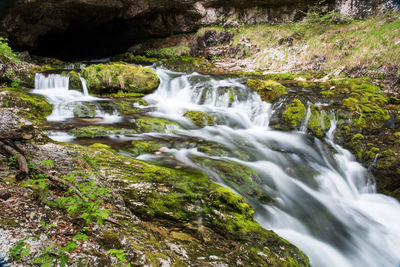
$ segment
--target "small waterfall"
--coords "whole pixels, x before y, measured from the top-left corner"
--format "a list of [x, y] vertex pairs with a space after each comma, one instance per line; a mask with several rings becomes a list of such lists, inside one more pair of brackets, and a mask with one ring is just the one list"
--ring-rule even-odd
[[[69, 88], [69, 77], [64, 75], [56, 74], [47, 74], [37, 73], [35, 77], [35, 89], [31, 92], [45, 96], [49, 103], [53, 105], [53, 113], [47, 117], [47, 121], [61, 121], [70, 118], [74, 118], [77, 110], [82, 108], [88, 110], [87, 105], [85, 107], [85, 102], [95, 102], [103, 99], [90, 96], [85, 79], [79, 75], [82, 84], [83, 92], [75, 90]], [[106, 112], [101, 109], [94, 103], [95, 107], [95, 111], [91, 111], [92, 116], [103, 118], [102, 123], [113, 123], [121, 120], [115, 109], [110, 113]]]
[[311, 106], [312, 105], [308, 104], [306, 116], [303, 124], [301, 125], [300, 130], [300, 131], [305, 133], [307, 130], [308, 125], [311, 114]]
[[69, 86], [69, 76], [65, 76], [57, 74], [50, 74], [46, 75], [41, 73], [39, 73], [35, 75], [35, 89], [41, 89], [43, 90], [55, 88], [61, 88], [67, 90], [68, 90]]
[[79, 72], [78, 74], [82, 84], [83, 92], [84, 96], [89, 96], [89, 94], [86, 81], [81, 75]]

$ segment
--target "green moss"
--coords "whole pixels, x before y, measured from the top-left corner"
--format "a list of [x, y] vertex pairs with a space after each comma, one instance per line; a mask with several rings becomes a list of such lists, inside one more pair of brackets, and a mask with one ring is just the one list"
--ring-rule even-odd
[[285, 121], [289, 123], [295, 129], [303, 118], [306, 112], [306, 109], [303, 103], [298, 99], [294, 99], [291, 103], [287, 108], [283, 114], [284, 116]]
[[99, 143], [94, 143], [96, 144], [92, 144], [90, 147], [90, 148], [99, 149], [104, 149], [111, 150], [111, 147], [107, 145]]
[[110, 230], [106, 230], [102, 232], [102, 237], [101, 241], [102, 245], [108, 250], [111, 249], [121, 249], [123, 246], [120, 240], [118, 233]]
[[235, 162], [203, 158], [194, 157], [191, 159], [203, 166], [205, 166], [216, 173], [228, 186], [239, 192], [247, 197], [256, 199], [265, 203], [269, 203], [273, 200], [268, 196], [268, 194], [261, 189], [256, 181], [261, 182], [257, 172], [247, 167]]
[[69, 71], [69, 88], [71, 89], [75, 89], [82, 90], [82, 83], [79, 76], [75, 71], [71, 71], [70, 73]]
[[100, 64], [89, 66], [81, 71], [83, 77], [86, 79], [87, 85], [90, 91], [96, 94], [108, 94], [116, 93], [120, 91], [131, 93], [150, 93], [157, 89], [160, 81], [156, 73], [152, 69], [119, 63], [110, 63], [108, 64]]
[[131, 143], [131, 147], [129, 150], [129, 151], [134, 157], [141, 155], [139, 154], [153, 153], [159, 150], [162, 146], [163, 145], [155, 141], [149, 141], [137, 140], [133, 140]]
[[294, 80], [299, 77], [297, 74], [290, 73], [284, 72], [286, 73], [269, 73], [265, 75], [265, 79], [270, 80], [284, 81], [287, 80]]
[[351, 140], [354, 141], [360, 141], [364, 139], [364, 136], [362, 134], [358, 133], [359, 134], [355, 134], [352, 138]]
[[321, 111], [319, 107], [314, 105], [310, 105], [310, 112], [311, 112], [308, 124], [308, 126], [311, 130], [316, 136], [321, 137], [324, 135], [324, 131], [325, 131], [330, 128], [330, 116], [323, 110]]
[[[145, 95], [141, 93], [132, 93], [121, 91], [116, 92], [118, 93], [108, 95], [108, 97], [115, 98], [127, 98], [132, 99], [130, 98], [139, 99], [137, 98], [141, 97]], [[143, 102], [145, 102], [144, 99]]]
[[266, 101], [267, 102], [273, 102], [277, 100], [280, 97], [287, 94], [287, 88], [281, 84], [272, 80], [262, 81], [264, 80], [248, 80], [246, 84], [246, 85], [254, 90], [261, 96], [262, 100]]
[[51, 114], [52, 110], [52, 106], [47, 102], [43, 96], [27, 94], [28, 93], [20, 92], [18, 88], [17, 90], [13, 91], [8, 91], [1, 96], [1, 107], [6, 108], [19, 108], [18, 114], [22, 117], [31, 121], [36, 124], [41, 124], [46, 121], [46, 117]]
[[356, 79], [349, 79], [335, 80], [324, 83], [322, 85], [331, 89], [321, 92], [324, 96], [340, 98], [344, 98], [342, 108], [353, 113], [353, 125], [356, 126], [369, 129], [380, 128], [390, 117], [388, 110], [386, 109], [389, 99], [380, 89], [380, 88], [372, 84], [370, 79], [366, 78], [358, 78]]
[[369, 150], [370, 151], [365, 151], [365, 152], [363, 156], [364, 159], [367, 160], [374, 160], [377, 154], [378, 154], [380, 150], [381, 149], [374, 147]]
[[137, 107], [137, 104], [144, 106], [148, 105], [147, 104], [143, 99], [139, 98], [122, 98], [124, 99], [119, 99], [113, 102], [118, 108], [118, 111], [123, 114], [126, 115], [134, 115], [139, 113], [140, 111], [141, 113], [141, 109]]
[[0, 218], [0, 225], [3, 226], [9, 226], [14, 227], [18, 226], [18, 223], [13, 219], [6, 218], [2, 218], [1, 220]]
[[387, 149], [379, 154], [376, 166], [377, 169], [387, 169], [393, 167], [397, 160], [398, 155], [392, 150], [391, 149]]
[[210, 126], [214, 125], [215, 120], [216, 120], [215, 116], [208, 114], [204, 112], [196, 111], [188, 111], [184, 113], [184, 116], [192, 120], [196, 125], [200, 127], [204, 127], [208, 125]]
[[87, 127], [76, 128], [71, 131], [72, 134], [76, 137], [83, 138], [102, 137], [114, 135], [121, 135], [136, 134], [137, 132], [136, 130], [119, 128], [106, 126], [85, 126]]
[[135, 122], [137, 127], [140, 132], [161, 132], [159, 133], [165, 132], [170, 129], [174, 129], [178, 128], [178, 124], [174, 122], [163, 119], [156, 118], [150, 117], [139, 117], [141, 118], [137, 118]]

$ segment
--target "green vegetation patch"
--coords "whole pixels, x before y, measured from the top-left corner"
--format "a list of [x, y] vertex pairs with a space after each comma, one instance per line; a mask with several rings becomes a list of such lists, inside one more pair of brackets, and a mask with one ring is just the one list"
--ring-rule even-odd
[[306, 109], [303, 103], [298, 99], [294, 99], [291, 103], [283, 113], [285, 121], [289, 123], [294, 129], [298, 126], [300, 122], [303, 118], [306, 112]]
[[254, 90], [261, 96], [262, 100], [266, 101], [271, 103], [275, 101], [280, 97], [287, 94], [287, 88], [281, 84], [275, 81], [271, 80], [248, 80], [246, 84], [246, 85]]
[[352, 123], [355, 126], [369, 129], [380, 128], [390, 117], [389, 113], [386, 107], [389, 101], [388, 97], [384, 94], [378, 86], [372, 84], [371, 80], [368, 78], [360, 78], [354, 79], [333, 80], [322, 84], [323, 88], [322, 94], [324, 97], [337, 98], [342, 98], [342, 108], [352, 113], [353, 114]]
[[215, 116], [208, 114], [204, 112], [196, 111], [188, 111], [184, 113], [184, 116], [192, 120], [197, 126], [201, 127], [210, 126], [214, 125], [216, 119]]
[[180, 126], [176, 123], [168, 120], [150, 117], [140, 117], [135, 120], [136, 124], [137, 127], [140, 132], [157, 132], [161, 133], [165, 132], [170, 129], [176, 129]]
[[326, 111], [322, 110], [318, 106], [314, 105], [310, 105], [310, 117], [308, 123], [308, 127], [312, 132], [314, 134], [319, 137], [322, 137], [326, 131], [327, 130], [329, 129], [331, 125], [330, 120], [331, 122], [331, 118]]
[[72, 134], [76, 137], [87, 138], [98, 137], [102, 137], [116, 135], [123, 135], [136, 134], [137, 132], [136, 130], [119, 128], [106, 126], [85, 126], [87, 127], [76, 128], [71, 131]]
[[163, 145], [155, 141], [141, 140], [133, 140], [131, 143], [131, 147], [129, 150], [129, 151], [134, 157], [138, 156], [142, 154], [153, 153], [159, 150], [162, 146]]

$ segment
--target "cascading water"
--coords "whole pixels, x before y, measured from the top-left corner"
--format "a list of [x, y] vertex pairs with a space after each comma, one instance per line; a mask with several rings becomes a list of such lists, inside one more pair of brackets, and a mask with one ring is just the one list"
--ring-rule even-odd
[[[53, 113], [47, 117], [47, 121], [62, 121], [66, 119], [76, 117], [76, 110], [83, 107], [83, 109], [86, 102], [94, 102], [102, 100], [102, 99], [91, 96], [89, 94], [85, 79], [79, 75], [82, 86], [82, 92], [75, 88], [69, 88], [69, 76], [57, 74], [47, 74], [37, 73], [35, 77], [35, 89], [31, 92], [45, 96], [49, 103], [53, 105]], [[118, 121], [121, 119], [115, 109], [113, 113], [105, 112], [96, 105], [94, 112], [93, 117], [98, 117], [103, 119], [102, 123], [113, 123]]]
[[[169, 149], [166, 154], [168, 158], [173, 154], [178, 161], [203, 170], [213, 175], [218, 182], [226, 184], [220, 177], [207, 166], [196, 161], [197, 157], [234, 162], [249, 167], [259, 173], [258, 186], [274, 199], [274, 204], [268, 205], [258, 202], [236, 188], [238, 192], [246, 197], [256, 210], [256, 218], [266, 229], [272, 229], [302, 249], [310, 257], [312, 266], [396, 266], [400, 261], [400, 205], [396, 200], [376, 193], [374, 179], [366, 169], [356, 162], [352, 154], [332, 142], [336, 124], [335, 118], [331, 123], [331, 128], [324, 142], [300, 132], [283, 132], [274, 130], [268, 127], [271, 108], [269, 104], [262, 102], [259, 96], [252, 92], [236, 79], [220, 80], [197, 74], [186, 75], [158, 69], [157, 73], [161, 79], [161, 85], [155, 93], [144, 98], [156, 108], [152, 115], [175, 121], [183, 125], [190, 123], [183, 115], [188, 109], [206, 112], [217, 117], [218, 125], [195, 129], [183, 130], [178, 134], [218, 143], [232, 150], [247, 154], [249, 159], [245, 161], [234, 156], [212, 157], [193, 149]], [[142, 156], [141, 159], [156, 158], [160, 160], [162, 156]]]
[[[269, 128], [270, 118], [274, 112], [270, 104], [263, 102], [257, 94], [249, 90], [240, 79], [225, 79], [197, 74], [183, 74], [161, 69], [155, 69], [161, 80], [160, 88], [154, 93], [145, 97], [150, 106], [145, 108], [152, 111], [150, 115], [175, 121], [183, 127], [179, 130], [175, 129], [166, 133], [151, 133], [136, 135], [136, 139], [152, 137], [158, 140], [187, 137], [219, 144], [231, 151], [236, 151], [228, 156], [211, 156], [201, 152], [194, 148], [178, 148], [173, 146], [156, 155], [143, 155], [138, 158], [163, 161], [175, 157], [176, 161], [205, 171], [218, 182], [227, 186], [226, 178], [220, 177], [216, 171], [200, 160], [231, 162], [250, 168], [256, 172], [259, 176], [251, 182], [257, 183], [258, 188], [273, 200], [272, 204], [268, 204], [253, 197], [239, 187], [234, 188], [236, 192], [243, 195], [254, 207], [257, 221], [266, 228], [273, 230], [296, 245], [310, 257], [312, 266], [396, 266], [400, 261], [400, 204], [394, 199], [376, 193], [374, 180], [367, 170], [357, 163], [351, 153], [332, 142], [336, 126], [335, 117], [332, 113], [331, 127], [324, 141], [305, 134], [305, 126], [301, 132], [283, 132]], [[88, 97], [89, 102], [92, 98], [79, 92], [67, 92], [67, 77], [57, 76], [44, 78], [38, 74], [35, 92], [45, 94], [55, 105]], [[183, 116], [184, 112], [193, 110], [205, 112], [216, 116], [216, 125], [197, 129], [189, 119]], [[56, 91], [60, 88], [61, 98], [54, 92], [46, 92], [49, 87]], [[60, 117], [61, 110], [56, 115]]]

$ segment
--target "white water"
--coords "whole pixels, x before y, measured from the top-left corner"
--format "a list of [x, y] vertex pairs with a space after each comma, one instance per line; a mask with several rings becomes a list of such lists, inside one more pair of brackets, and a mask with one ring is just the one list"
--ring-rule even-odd
[[[367, 170], [360, 165], [348, 151], [335, 144], [333, 138], [336, 127], [336, 120], [332, 119], [331, 128], [324, 142], [307, 135], [303, 126], [302, 132], [281, 132], [269, 128], [270, 117], [273, 112], [271, 105], [262, 101], [258, 95], [252, 92], [237, 79], [218, 79], [198, 74], [187, 75], [160, 69], [156, 69], [161, 80], [160, 89], [144, 98], [155, 110], [151, 115], [176, 121], [186, 129], [176, 132], [146, 134], [158, 138], [169, 137], [189, 136], [222, 144], [232, 151], [237, 151], [250, 157], [247, 161], [233, 157], [212, 157], [199, 152], [196, 148], [186, 149], [170, 149], [161, 155], [142, 155], [140, 159], [150, 159], [174, 156], [178, 161], [201, 169], [213, 176], [219, 183], [224, 184], [224, 180], [220, 177], [208, 166], [204, 166], [197, 162], [194, 156], [239, 163], [257, 171], [259, 188], [275, 200], [275, 205], [267, 205], [260, 202], [236, 188], [237, 193], [244, 195], [255, 208], [256, 218], [265, 228], [273, 230], [297, 246], [309, 256], [312, 266], [324, 267], [339, 266], [363, 267], [368, 266], [397, 266], [400, 261], [400, 204], [392, 198], [376, 193], [374, 180]], [[60, 119], [71, 116], [67, 103], [84, 100], [91, 101], [96, 99], [68, 88], [67, 77], [55, 76], [43, 77], [39, 74], [36, 78], [35, 92], [45, 95], [55, 106], [60, 105], [51, 116]], [[198, 129], [183, 114], [190, 110], [204, 111], [217, 117], [218, 124]], [[68, 139], [70, 137], [59, 132], [60, 137]]]
[[[53, 105], [53, 111], [47, 118], [48, 121], [61, 121], [75, 117], [74, 110], [85, 102], [93, 102], [103, 100], [89, 95], [89, 92], [84, 78], [79, 75], [83, 88], [82, 92], [75, 88], [69, 88], [69, 76], [65, 76], [58, 74], [44, 74], [38, 73], [35, 77], [35, 89], [31, 92], [45, 96], [49, 103]], [[104, 112], [96, 106], [96, 117], [102, 118], [102, 123], [114, 123], [120, 121], [121, 118], [115, 109], [113, 113]]]
[[[276, 201], [275, 205], [267, 205], [250, 200], [255, 208], [257, 220], [267, 229], [272, 229], [304, 251], [310, 258], [312, 266], [361, 266], [397, 266], [400, 261], [400, 204], [392, 198], [376, 193], [374, 179], [365, 168], [360, 165], [348, 151], [333, 143], [333, 136], [336, 129], [336, 121], [332, 120], [332, 126], [324, 143], [301, 132], [279, 132], [268, 127], [271, 108], [269, 104], [262, 102], [258, 95], [252, 93], [241, 83], [234, 79], [219, 80], [197, 74], [186, 75], [158, 69], [157, 73], [161, 79], [161, 85], [155, 93], [144, 98], [157, 109], [152, 115], [176, 121], [183, 125], [187, 125], [191, 122], [182, 116], [186, 110], [194, 110], [203, 111], [218, 117], [219, 125], [206, 127], [201, 129], [183, 130], [182, 135], [191, 136], [222, 144], [229, 148], [249, 155], [252, 160], [246, 161], [231, 157], [210, 157], [216, 160], [231, 160], [256, 170], [261, 178], [260, 188], [269, 193]], [[168, 153], [173, 155], [181, 162], [198, 167], [216, 176], [215, 172], [193, 161], [193, 155], [208, 157], [194, 149], [169, 149]], [[234, 103], [230, 103], [229, 95], [224, 88], [234, 88], [236, 95]], [[142, 159], [158, 157], [142, 156]], [[223, 183], [222, 179], [216, 177], [218, 182]]]

